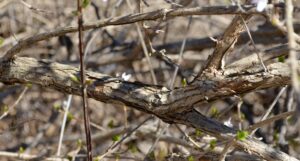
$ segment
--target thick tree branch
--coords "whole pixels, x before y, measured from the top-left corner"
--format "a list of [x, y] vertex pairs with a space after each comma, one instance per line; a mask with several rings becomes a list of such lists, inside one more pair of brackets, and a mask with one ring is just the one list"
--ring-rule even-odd
[[[254, 90], [285, 85], [290, 83], [290, 73], [288, 65], [283, 63], [275, 63], [268, 66], [270, 73], [264, 73], [260, 66], [252, 70], [252, 72], [242, 75], [231, 76], [213, 75], [206, 80], [197, 81], [193, 84], [183, 88], [177, 88], [171, 91], [161, 86], [148, 85], [136, 82], [128, 82], [99, 73], [87, 72], [86, 76], [88, 84], [87, 91], [89, 97], [103, 102], [114, 103], [122, 103], [148, 113], [157, 115], [160, 118], [169, 123], [180, 123], [200, 129], [220, 139], [228, 139], [234, 136], [237, 131], [209, 118], [207, 118], [192, 108], [197, 104], [206, 101], [211, 101], [216, 99], [249, 92]], [[16, 57], [12, 60], [8, 61], [2, 59], [0, 62], [0, 81], [4, 83], [31, 83], [55, 89], [65, 93], [80, 95], [79, 70], [74, 67], [44, 60], [38, 61], [32, 58]], [[277, 151], [258, 141], [252, 138], [242, 141], [237, 140], [236, 144], [247, 151], [254, 153], [267, 160], [296, 160], [281, 152]]]
[[[177, 88], [171, 91], [164, 87], [159, 86], [147, 85], [136, 82], [127, 82], [120, 79], [97, 73], [91, 72], [87, 72], [86, 79], [90, 82], [87, 88], [89, 97], [106, 102], [114, 102], [119, 101], [124, 103], [129, 106], [135, 107], [147, 112], [155, 113], [159, 112], [162, 114], [171, 113], [174, 111], [182, 111], [191, 109], [195, 105], [204, 101], [210, 101], [229, 96], [249, 92], [253, 90], [278, 86], [289, 84], [290, 80], [289, 71], [286, 64], [280, 63], [276, 63], [268, 66], [270, 69], [270, 73], [262, 73], [259, 66], [254, 68], [244, 75], [239, 75], [227, 77], [222, 75], [214, 74], [206, 80], [196, 81], [191, 85], [184, 88]], [[45, 60], [38, 61], [32, 58], [18, 57], [11, 61], [2, 60], [0, 68], [0, 81], [8, 83], [12, 83], [16, 82], [23, 83], [32, 83], [47, 87], [53, 88], [62, 92], [71, 94], [80, 95], [80, 84], [73, 79], [79, 77], [79, 71], [77, 68], [56, 63], [52, 63]]]
[[[205, 101], [210, 101], [233, 95], [246, 93], [254, 90], [266, 88], [286, 85], [290, 83], [290, 73], [287, 65], [282, 63], [275, 63], [268, 66], [270, 73], [263, 73], [260, 66], [255, 67], [243, 75], [236, 75], [228, 76], [215, 73], [210, 76], [208, 74], [206, 80], [197, 81], [187, 87], [181, 88], [177, 88], [171, 91], [165, 87], [160, 86], [148, 85], [136, 82], [127, 82], [120, 79], [97, 73], [91, 72], [87, 72], [86, 78], [89, 83], [87, 90], [89, 96], [97, 100], [105, 102], [114, 102], [118, 101], [130, 106], [140, 109], [149, 113], [164, 114], [176, 111], [182, 111], [189, 110], [198, 103]], [[37, 60], [32, 58], [16, 57], [13, 61], [0, 60], [0, 81], [7, 83], [29, 83], [38, 84], [45, 87], [49, 87], [65, 93], [80, 95], [80, 84], [75, 80], [79, 78], [79, 70], [74, 67], [57, 63], [50, 62], [45, 60]]]
[[[221, 39], [217, 40], [217, 43], [215, 49], [213, 53], [208, 59], [208, 61], [201, 72], [207, 70], [210, 72], [214, 70], [220, 70], [224, 64], [223, 60], [225, 55], [230, 53], [234, 48], [235, 44], [236, 44], [241, 32], [244, 31], [244, 21], [248, 21], [252, 16], [253, 15], [237, 15], [232, 21], [225, 31]], [[203, 73], [198, 73], [201, 74]]]

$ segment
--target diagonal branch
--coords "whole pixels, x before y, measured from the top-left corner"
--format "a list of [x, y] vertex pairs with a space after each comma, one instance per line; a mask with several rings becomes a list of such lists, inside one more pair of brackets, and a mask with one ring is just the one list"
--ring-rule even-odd
[[[111, 102], [115, 103], [118, 101], [146, 112], [164, 115], [176, 111], [182, 111], [189, 110], [195, 105], [202, 102], [211, 101], [221, 98], [249, 92], [254, 90], [287, 85], [290, 83], [290, 72], [286, 63], [275, 63], [268, 65], [270, 73], [263, 73], [260, 66], [256, 67], [244, 74], [228, 76], [222, 74], [218, 75], [213, 74], [206, 80], [197, 81], [193, 84], [186, 87], [178, 88], [170, 90], [165, 87], [145, 84], [137, 82], [128, 82], [99, 73], [91, 72], [86, 72], [87, 90], [88, 96], [97, 100], [105, 102]], [[79, 70], [74, 67], [57, 63], [53, 63], [46, 60], [38, 60], [31, 58], [21, 57], [17, 57], [12, 60], [7, 61], [0, 58], [0, 81], [6, 83], [31, 83], [55, 89], [68, 94], [80, 95]]]
[[[228, 127], [216, 121], [206, 117], [200, 113], [195, 110], [178, 114], [174, 117], [178, 124], [179, 123], [194, 127], [195, 128], [202, 130], [209, 134], [218, 138], [218, 139], [227, 140], [232, 139], [233, 134], [235, 134], [236, 130]], [[238, 140], [234, 140], [234, 144], [247, 152], [253, 153], [262, 158], [265, 160], [276, 161], [296, 161], [298, 160], [278, 150], [272, 148], [272, 147], [265, 144], [256, 139], [249, 137], [246, 140], [242, 141]]]
[[[224, 56], [232, 51], [235, 45], [236, 44], [241, 32], [244, 31], [244, 21], [248, 21], [252, 16], [253, 15], [237, 15], [232, 21], [225, 31], [221, 39], [217, 40], [217, 43], [215, 49], [213, 53], [208, 59], [208, 61], [201, 72], [207, 70], [210, 72], [214, 70], [216, 70], [223, 69], [224, 65]], [[201, 74], [203, 73], [198, 73]]]
[[[137, 82], [128, 82], [99, 73], [90, 72], [86, 71], [88, 97], [104, 102], [116, 104], [120, 102], [128, 106], [157, 116], [164, 121], [171, 123], [180, 123], [197, 128], [220, 139], [225, 140], [235, 135], [236, 130], [228, 127], [218, 122], [206, 117], [192, 108], [199, 103], [209, 101], [234, 95], [241, 94], [260, 89], [285, 85], [290, 83], [290, 74], [289, 65], [282, 63], [276, 63], [268, 65], [269, 73], [264, 73], [260, 65], [254, 72], [243, 75], [230, 76], [214, 75], [207, 80], [198, 81], [194, 84], [183, 88], [176, 88], [173, 90], [169, 90], [162, 86], [148, 85]], [[0, 60], [0, 81], [4, 83], [31, 83], [55, 89], [65, 93], [77, 95], [81, 95], [80, 82], [75, 78], [79, 77], [79, 69], [74, 67], [44, 60], [39, 61], [32, 58], [16, 57], [12, 60]], [[262, 158], [268, 160], [297, 160], [258, 141], [252, 138], [242, 141], [238, 140], [234, 143], [243, 149], [258, 155]]]

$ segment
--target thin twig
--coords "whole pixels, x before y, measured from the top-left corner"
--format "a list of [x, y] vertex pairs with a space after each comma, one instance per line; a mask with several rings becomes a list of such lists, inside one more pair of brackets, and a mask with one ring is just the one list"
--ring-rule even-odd
[[58, 145], [57, 151], [56, 155], [59, 156], [60, 156], [61, 148], [64, 134], [66, 122], [67, 122], [67, 118], [68, 114], [72, 99], [72, 95], [69, 95], [68, 98], [67, 103], [64, 108], [64, 115], [61, 127], [59, 140]]
[[[280, 91], [276, 97], [273, 101], [271, 105], [270, 105], [268, 109], [265, 113], [264, 115], [260, 120], [260, 121], [264, 121], [269, 115], [273, 109], [273, 108], [279, 99], [282, 94], [283, 94], [287, 87], [283, 87]], [[254, 129], [251, 133], [252, 136], [257, 130], [258, 129]]]
[[[236, 14], [240, 14], [242, 13], [237, 6], [211, 6], [209, 7], [199, 7], [184, 9], [171, 9], [167, 11], [165, 9], [161, 9], [154, 11], [143, 13], [135, 14], [131, 14], [124, 16], [122, 16], [100, 20], [95, 22], [89, 23], [83, 26], [83, 30], [87, 30], [97, 28], [114, 25], [121, 25], [133, 23], [141, 21], [150, 20], [155, 20], [161, 18], [168, 18], [181, 16], [202, 15], [213, 15]], [[7, 51], [6, 50], [4, 58], [8, 59], [12, 58], [12, 57], [23, 49], [27, 48], [36, 43], [40, 41], [74, 32], [78, 31], [77, 27], [68, 26], [63, 28], [58, 29], [48, 32], [41, 33], [22, 40]], [[255, 5], [246, 5], [242, 7], [248, 8], [247, 12], [242, 14], [263, 14], [256, 11]]]
[[[297, 43], [296, 45], [296, 40], [294, 32], [293, 21], [293, 4], [292, 0], [286, 0], [285, 2], [286, 8], [285, 12], [286, 16], [286, 23], [288, 39], [289, 53], [289, 58], [291, 69], [292, 86], [293, 86], [296, 98], [297, 98], [296, 100], [298, 103], [299, 105], [300, 100], [299, 99], [300, 94], [299, 77], [297, 69], [298, 67], [297, 58], [297, 54], [295, 50]], [[297, 114], [300, 115], [300, 109], [298, 105], [297, 109]]]
[[283, 119], [288, 117], [296, 113], [294, 112], [296, 111], [288, 111], [290, 112], [285, 112], [272, 117], [259, 122], [252, 125], [248, 127], [247, 131], [254, 131], [263, 126], [267, 124], [269, 124], [276, 121], [280, 119]]
[[[270, 21], [273, 26], [277, 28], [280, 32], [286, 35], [288, 34], [288, 31], [286, 26], [284, 26], [284, 24], [280, 22], [280, 21], [277, 17], [273, 16], [274, 17], [270, 16], [267, 15], [268, 21]], [[294, 31], [293, 36], [294, 38], [297, 43], [300, 44], [300, 36], [296, 33]]]
[[17, 106], [25, 94], [28, 89], [27, 85], [26, 88], [25, 86], [21, 93], [17, 99], [11, 107], [8, 107], [8, 110], [3, 113], [0, 117], [0, 120], [4, 118], [6, 116], [7, 116], [10, 110], [16, 107], [16, 104]]
[[79, 48], [80, 62], [80, 66], [81, 86], [82, 100], [83, 106], [84, 122], [86, 138], [87, 148], [87, 157], [88, 161], [92, 161], [92, 150], [91, 135], [90, 124], [89, 111], [87, 103], [87, 94], [85, 80], [85, 72], [84, 57], [83, 44], [82, 39], [83, 25], [82, 4], [81, 0], [77, 0], [77, 7], [78, 17], [77, 15], [78, 21], [78, 34], [79, 42], [78, 46]]
[[226, 156], [230, 150], [231, 148], [234, 144], [235, 137], [234, 139], [234, 137], [229, 140], [229, 143], [226, 144], [222, 151], [222, 152], [219, 157], [219, 161], [225, 161]]
[[20, 1], [20, 2], [29, 9], [37, 12], [51, 14], [49, 13], [53, 14], [55, 13], [45, 10], [34, 7], [30, 4], [29, 4], [23, 0]]
[[237, 105], [238, 113], [239, 125], [238, 123], [239, 129], [240, 130], [242, 130], [242, 120], [241, 107], [243, 103], [243, 99], [242, 101], [241, 97]]
[[173, 76], [169, 85], [169, 88], [172, 89], [174, 88], [175, 79], [176, 79], [178, 73], [179, 67], [182, 62], [183, 58], [183, 55], [185, 47], [188, 34], [188, 32], [189, 32], [192, 21], [192, 16], [190, 16], [188, 21], [188, 25], [187, 25], [184, 39], [182, 43], [179, 55], [179, 58], [178, 65], [175, 66], [175, 70], [173, 74]]
[[262, 66], [265, 72], [269, 71], [268, 70], [265, 65], [261, 56], [260, 53], [259, 49], [257, 48], [251, 34], [250, 29], [249, 29], [247, 24], [242, 16], [241, 17], [241, 18], [243, 22], [249, 37], [251, 43], [254, 48], [256, 54], [260, 62], [260, 63]]
[[154, 117], [152, 116], [151, 116], [147, 118], [142, 122], [130, 131], [124, 136], [123, 136], [121, 140], [112, 145], [110, 145], [112, 146], [108, 148], [105, 153], [98, 157], [96, 158], [100, 160], [102, 159], [109, 154], [118, 146], [127, 138], [134, 132], [148, 121]]
[[[0, 151], [0, 154], [1, 158], [4, 157], [12, 158], [16, 159], [27, 160], [34, 160], [39, 158], [41, 157], [37, 155], [33, 155], [21, 153], [12, 152]], [[48, 161], [69, 161], [69, 159], [66, 159], [58, 157], [50, 157], [46, 158], [43, 158], [43, 160]]]
[[[225, 146], [222, 151], [221, 155], [219, 157], [219, 161], [225, 161], [226, 156], [229, 152], [230, 151], [232, 146], [234, 145], [235, 137], [232, 137]], [[241, 111], [241, 107], [243, 103], [243, 101], [239, 96], [239, 100], [237, 104], [238, 113], [239, 125], [238, 123], [239, 129], [240, 130], [242, 130], [242, 122]]]
[[[105, 128], [98, 125], [96, 123], [90, 122], [91, 127], [92, 127], [98, 130], [103, 131], [105, 130]], [[80, 120], [82, 119], [75, 117], [77, 116], [73, 116], [72, 119], [79, 122], [80, 123], [84, 122], [84, 120]], [[57, 111], [64, 114], [66, 112], [63, 110], [59, 110]]]
[[154, 150], [161, 137], [166, 131], [169, 127], [170, 125], [171, 124], [167, 124], [165, 127], [161, 128], [161, 129], [156, 138], [154, 142], [148, 151], [145, 157], [146, 158], [150, 157], [149, 156]]
[[[154, 84], [157, 85], [157, 79], [153, 69], [153, 66], [151, 62], [148, 50], [146, 46], [146, 44], [142, 33], [141, 30], [140, 25], [139, 27], [138, 23], [135, 23], [138, 33], [139, 38], [142, 46], [143, 52], [145, 56], [149, 66], [152, 79]], [[130, 1], [128, 0], [126, 0], [127, 5], [128, 5], [131, 10], [132, 12], [133, 10], [133, 8]]]
[[196, 147], [200, 149], [202, 147], [193, 139], [185, 132], [177, 125], [179, 124], [175, 124], [175, 126], [188, 140]]

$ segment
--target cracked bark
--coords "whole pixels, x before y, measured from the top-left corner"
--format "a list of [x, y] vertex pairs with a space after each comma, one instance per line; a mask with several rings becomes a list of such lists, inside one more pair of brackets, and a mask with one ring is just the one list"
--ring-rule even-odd
[[221, 69], [222, 64], [222, 60], [223, 60], [225, 55], [230, 53], [233, 49], [240, 35], [240, 33], [244, 31], [244, 25], [243, 18], [246, 23], [252, 16], [253, 15], [237, 15], [232, 21], [230, 25], [228, 26], [221, 39], [217, 40], [217, 43], [214, 51], [212, 55], [209, 57], [208, 62], [204, 68], [204, 70], [208, 70], [208, 72], [209, 72], [215, 69], [217, 70]]
[[[224, 75], [216, 73], [210, 75], [206, 75], [206, 80], [199, 80], [188, 86], [171, 90], [161, 86], [149, 85], [137, 82], [127, 82], [118, 78], [114, 78], [104, 74], [91, 72], [86, 72], [87, 84], [87, 92], [89, 97], [102, 102], [117, 104], [121, 103], [147, 113], [155, 115], [166, 122], [183, 124], [197, 128], [220, 139], [228, 139], [235, 135], [236, 130], [228, 127], [219, 122], [206, 117], [192, 108], [199, 103], [216, 100], [217, 99], [250, 92], [255, 90], [285, 85], [290, 84], [290, 73], [288, 65], [283, 63], [274, 63], [268, 65], [269, 73], [264, 73], [260, 66], [254, 68], [247, 73], [240, 75]], [[74, 67], [44, 60], [37, 60], [32, 58], [18, 57], [14, 57], [14, 59], [9, 61], [2, 59], [0, 61], [0, 81], [4, 83], [31, 83], [54, 89], [62, 92], [76, 95], [80, 95], [80, 83], [73, 77], [79, 77], [79, 69]], [[241, 148], [251, 152], [266, 160], [298, 160], [272, 148], [251, 137], [244, 141], [236, 140], [235, 144]]]

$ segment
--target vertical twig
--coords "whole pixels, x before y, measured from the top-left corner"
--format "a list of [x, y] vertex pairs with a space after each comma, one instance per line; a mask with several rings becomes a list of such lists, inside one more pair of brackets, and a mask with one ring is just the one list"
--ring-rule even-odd
[[[152, 65], [148, 50], [147, 49], [145, 41], [140, 27], [138, 24], [139, 23], [135, 23], [138, 33], [138, 37], [139, 36], [143, 51], [149, 66], [152, 79], [154, 84], [157, 85], [157, 79], [155, 74], [154, 71], [153, 65]], [[135, 10], [133, 8], [130, 1], [128, 0], [126, 0], [126, 2], [132, 12]]]
[[261, 57], [259, 49], [257, 48], [253, 39], [249, 28], [248, 27], [246, 22], [242, 16], [241, 17], [241, 18], [243, 22], [245, 27], [251, 43], [252, 43], [253, 46], [256, 54], [258, 58], [260, 63], [264, 69], [265, 72], [268, 72], [268, 70], [263, 61]]
[[[225, 161], [227, 155], [230, 151], [231, 150], [235, 148], [234, 146], [235, 140], [235, 139], [233, 136], [224, 147], [220, 155], [218, 160], [221, 161]], [[237, 105], [238, 113], [239, 125], [238, 123], [239, 129], [240, 130], [242, 130], [242, 122], [241, 111], [241, 107], [243, 103], [242, 97], [241, 99], [239, 96], [239, 101]]]
[[293, 21], [293, 7], [292, 0], [287, 0], [285, 1], [286, 9], [286, 22], [288, 38], [289, 54], [289, 58], [291, 66], [292, 80], [292, 84], [295, 90], [297, 96], [299, 93], [299, 86], [297, 70], [297, 56], [295, 51], [296, 43], [294, 34]]
[[188, 24], [186, 30], [185, 37], [182, 43], [180, 51], [179, 56], [178, 66], [175, 67], [175, 70], [173, 76], [169, 85], [169, 88], [172, 89], [174, 88], [174, 85], [176, 77], [178, 73], [179, 67], [182, 62], [183, 58], [183, 55], [186, 43], [188, 32], [189, 32], [192, 21], [192, 16], [190, 16], [188, 22]]
[[79, 45], [80, 65], [81, 86], [82, 99], [83, 103], [84, 122], [86, 138], [87, 148], [87, 157], [88, 161], [92, 161], [92, 146], [91, 141], [90, 122], [89, 113], [87, 105], [87, 95], [85, 83], [85, 72], [84, 59], [83, 44], [82, 40], [83, 24], [82, 5], [81, 0], [77, 0], [77, 7], [78, 17], [77, 15], [78, 21], [78, 31]]
[[243, 99], [242, 101], [241, 97], [237, 105], [238, 113], [239, 125], [238, 123], [239, 129], [240, 130], [242, 130], [242, 120], [241, 107], [243, 103]]
[[67, 117], [69, 110], [70, 104], [71, 106], [72, 96], [74, 95], [69, 95], [68, 98], [67, 103], [64, 108], [64, 115], [62, 124], [60, 134], [58, 147], [57, 152], [57, 154], [55, 155], [60, 156], [62, 144], [64, 134], [66, 122], [67, 122]]

